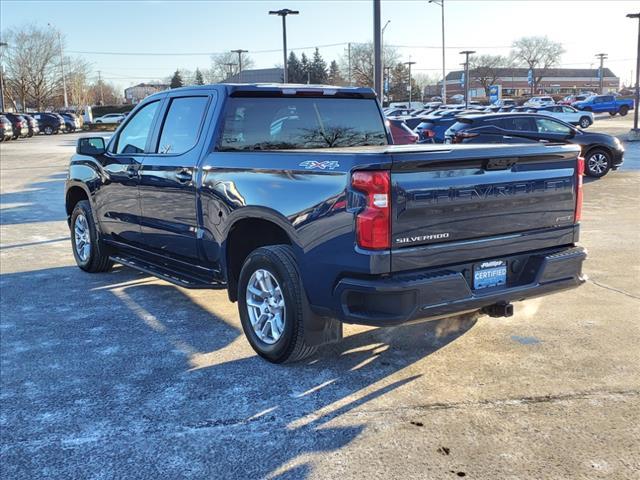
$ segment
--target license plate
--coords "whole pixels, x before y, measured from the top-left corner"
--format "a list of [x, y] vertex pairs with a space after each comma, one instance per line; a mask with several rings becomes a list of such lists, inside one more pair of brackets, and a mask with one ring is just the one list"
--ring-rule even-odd
[[483, 262], [474, 266], [473, 277], [474, 289], [481, 289], [505, 285], [507, 278], [507, 265], [505, 261], [498, 260]]

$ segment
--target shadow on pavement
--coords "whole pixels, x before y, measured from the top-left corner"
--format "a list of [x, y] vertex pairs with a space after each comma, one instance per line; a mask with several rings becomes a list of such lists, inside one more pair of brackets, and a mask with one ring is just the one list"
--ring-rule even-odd
[[[2, 275], [1, 310], [3, 453], [5, 475], [19, 474], [82, 477], [100, 474], [110, 477], [135, 476], [154, 478], [217, 476], [224, 478], [308, 478], [313, 470], [306, 455], [316, 452], [333, 453], [356, 439], [367, 426], [350, 412], [384, 396], [423, 375], [407, 368], [458, 338], [475, 324], [475, 318], [456, 318], [400, 327], [368, 330], [345, 338], [342, 342], [327, 346], [305, 363], [272, 366], [255, 355], [244, 339], [237, 316], [222, 295], [202, 290], [191, 293], [123, 267], [106, 274], [87, 274], [72, 266]], [[347, 425], [333, 426], [331, 420], [346, 416]]]

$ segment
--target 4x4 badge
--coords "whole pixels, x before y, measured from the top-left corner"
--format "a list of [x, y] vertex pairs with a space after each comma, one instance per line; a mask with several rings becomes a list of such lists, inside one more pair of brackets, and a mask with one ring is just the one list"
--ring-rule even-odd
[[304, 161], [298, 165], [304, 167], [307, 169], [311, 169], [332, 170], [339, 167], [339, 162], [335, 161], [324, 161], [320, 162], [316, 161]]

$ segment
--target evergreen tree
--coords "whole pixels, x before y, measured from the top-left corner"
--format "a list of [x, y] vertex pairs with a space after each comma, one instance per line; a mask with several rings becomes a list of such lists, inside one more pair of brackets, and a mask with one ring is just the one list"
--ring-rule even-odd
[[328, 83], [332, 85], [342, 85], [345, 83], [340, 71], [338, 64], [334, 59], [330, 64], [328, 78]]
[[204, 85], [204, 79], [202, 74], [200, 70], [197, 68], [195, 72], [195, 74], [194, 81], [195, 85]]
[[309, 70], [310, 74], [310, 82], [316, 84], [326, 84], [328, 77], [327, 71], [327, 67], [326, 63], [320, 54], [318, 48], [316, 48], [313, 57]]
[[298, 59], [295, 52], [291, 51], [288, 60], [288, 83], [301, 83], [306, 82], [306, 78], [303, 80], [304, 74], [301, 62]]
[[171, 89], [178, 88], [183, 86], [183, 81], [179, 70], [176, 70], [170, 82], [170, 87]]
[[305, 53], [302, 53], [301, 58], [301, 70], [302, 74], [300, 83], [309, 83], [310, 63]]

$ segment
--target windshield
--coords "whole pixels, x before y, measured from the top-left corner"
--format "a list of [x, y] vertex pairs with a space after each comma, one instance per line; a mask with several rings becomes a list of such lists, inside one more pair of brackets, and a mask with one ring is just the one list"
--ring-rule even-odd
[[223, 151], [246, 151], [349, 147], [387, 144], [386, 130], [375, 99], [278, 97], [274, 98], [260, 97], [231, 97], [228, 101], [225, 113], [222, 135], [217, 149]]

